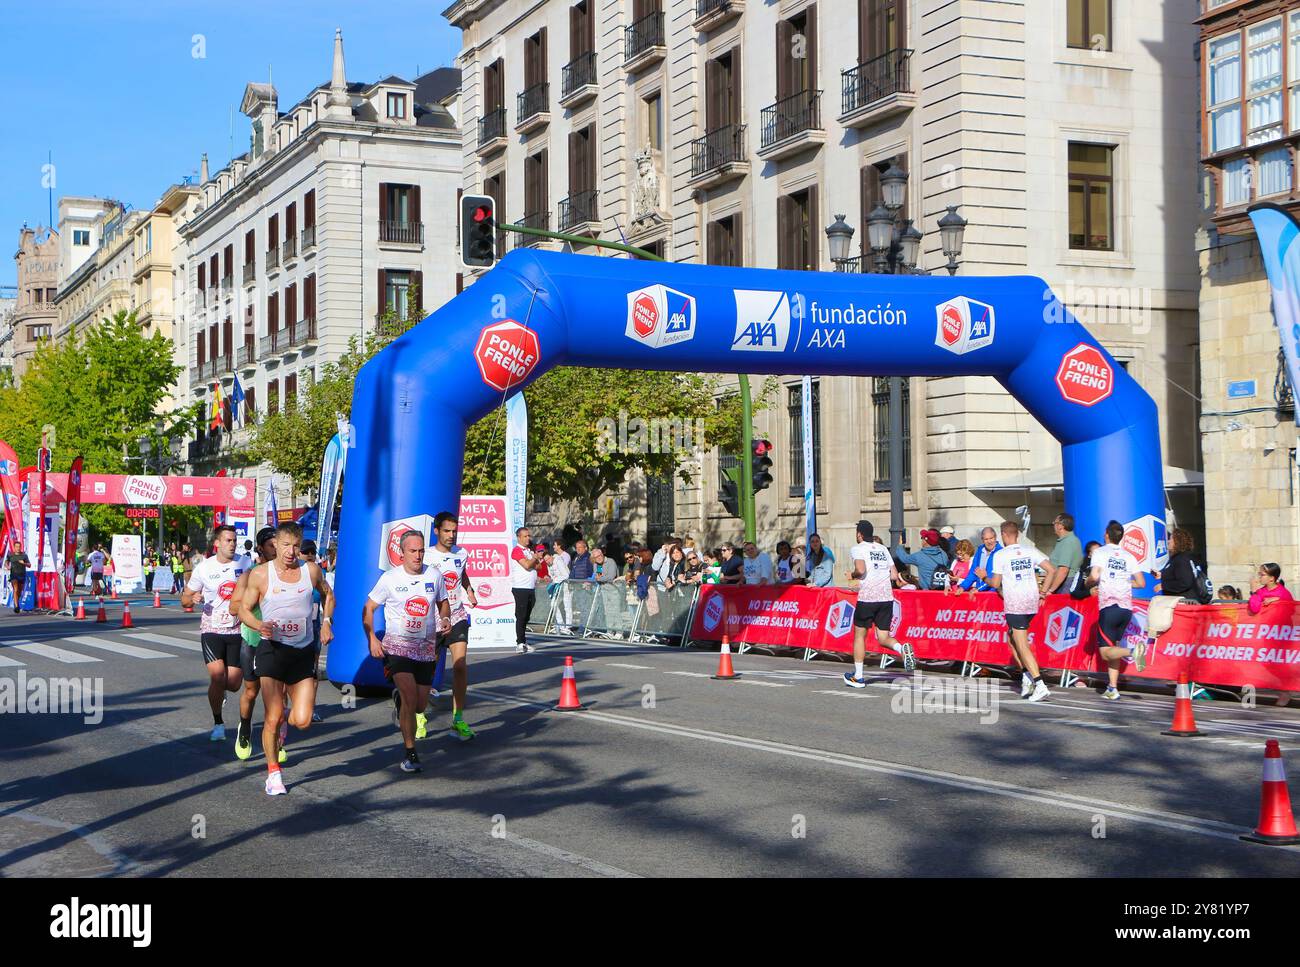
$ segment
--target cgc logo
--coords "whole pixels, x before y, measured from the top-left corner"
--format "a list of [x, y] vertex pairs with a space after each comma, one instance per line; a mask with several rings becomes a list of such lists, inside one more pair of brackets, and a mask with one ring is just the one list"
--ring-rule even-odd
[[1058, 654], [1067, 651], [1079, 643], [1083, 625], [1083, 615], [1074, 608], [1060, 608], [1051, 614], [1047, 622], [1046, 635], [1046, 645]]
[[715, 594], [707, 601], [703, 614], [702, 622], [706, 631], [713, 632], [719, 625], [723, 616], [724, 604], [721, 594]]
[[789, 298], [786, 293], [762, 290], [738, 290], [734, 291], [737, 313], [735, 332], [731, 349], [741, 351], [784, 352], [787, 344], [791, 317]]
[[839, 601], [832, 605], [828, 611], [825, 623], [825, 631], [832, 637], [838, 639], [844, 636], [852, 630], [853, 606], [850, 601]]
[[696, 317], [696, 298], [662, 285], [653, 285], [628, 293], [628, 313], [625, 335], [652, 348], [660, 348], [691, 340], [694, 336]]
[[957, 355], [987, 347], [993, 343], [995, 331], [995, 313], [991, 305], [961, 296], [936, 306], [937, 322], [936, 345]]

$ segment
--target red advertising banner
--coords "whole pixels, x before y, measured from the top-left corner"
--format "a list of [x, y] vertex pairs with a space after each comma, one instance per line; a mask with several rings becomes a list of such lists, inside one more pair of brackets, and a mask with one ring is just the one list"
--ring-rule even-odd
[[64, 582], [66, 594], [70, 596], [74, 593], [76, 568], [75, 559], [79, 528], [81, 483], [83, 460], [83, 456], [78, 456], [72, 463], [68, 476], [64, 550]]
[[[251, 478], [217, 477], [196, 477], [92, 474], [83, 474], [81, 502], [85, 504], [118, 504], [138, 506], [174, 505], [228, 507], [233, 515], [250, 516], [254, 513], [256, 481]], [[62, 502], [67, 492], [68, 474], [52, 473], [48, 475], [52, 501]]]
[[467, 543], [461, 544], [466, 553], [465, 572], [474, 590], [479, 609], [486, 610], [507, 605], [513, 606], [514, 602], [509, 580], [509, 555], [512, 548], [506, 543]]
[[23, 549], [23, 527], [19, 465], [14, 450], [5, 441], [0, 441], [0, 501], [4, 509], [4, 522], [9, 538], [10, 547], [17, 552]]
[[504, 497], [476, 498], [462, 498], [460, 502], [458, 526], [458, 538], [471, 534], [491, 534], [496, 537], [508, 529]]
[[[1182, 671], [1196, 682], [1300, 691], [1300, 602], [1271, 604], [1259, 615], [1250, 615], [1244, 604], [1177, 606], [1172, 629], [1161, 635], [1140, 674], [1129, 661], [1122, 672], [1125, 676], [1175, 681]], [[725, 630], [732, 644], [754, 644], [850, 654], [852, 650], [855, 592], [849, 589], [772, 586], [724, 587], [709, 584], [701, 588], [690, 637], [718, 641]], [[892, 626], [895, 637], [912, 645], [918, 658], [1008, 666], [1011, 662], [1000, 596], [990, 591], [970, 596], [924, 591], [897, 591]], [[1076, 601], [1066, 595], [1052, 595], [1030, 625], [1030, 642], [1043, 668], [1096, 672], [1106, 667], [1097, 650], [1097, 598]], [[1146, 602], [1135, 599], [1134, 616], [1126, 633], [1130, 642], [1146, 635]], [[867, 640], [867, 651], [884, 653], [872, 634]]]

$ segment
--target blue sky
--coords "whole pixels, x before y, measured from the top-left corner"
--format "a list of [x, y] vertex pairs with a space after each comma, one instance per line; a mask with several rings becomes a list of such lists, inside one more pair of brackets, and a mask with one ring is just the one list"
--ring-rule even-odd
[[[132, 0], [122, 3], [94, 0], [0, 1], [0, 82], [7, 95], [0, 146], [0, 285], [16, 284], [13, 256], [21, 224], [44, 224], [48, 218], [48, 193], [41, 180], [49, 151], [54, 163], [56, 218], [59, 195], [114, 197], [138, 209], [152, 206], [167, 186], [198, 170], [200, 155], [206, 150], [213, 173], [231, 158], [230, 111], [234, 108], [234, 156], [248, 149], [249, 120], [237, 112], [246, 82], [274, 80], [282, 110], [301, 99], [312, 87], [329, 81], [334, 27], [342, 27], [348, 81], [372, 81], [391, 74], [413, 78], [416, 72], [451, 65], [461, 37], [439, 14], [451, 1], [386, 0], [382, 5], [362, 0], [228, 0], [221, 4], [191, 0]], [[196, 33], [202, 35], [205, 57], [193, 57]]]

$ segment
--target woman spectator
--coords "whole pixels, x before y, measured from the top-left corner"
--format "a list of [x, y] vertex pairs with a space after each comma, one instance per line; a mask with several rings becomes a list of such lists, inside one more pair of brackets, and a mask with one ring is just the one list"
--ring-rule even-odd
[[1191, 556], [1195, 548], [1193, 535], [1186, 528], [1176, 527], [1171, 530], [1169, 543], [1171, 555], [1165, 568], [1159, 572], [1155, 590], [1157, 594], [1175, 595], [1200, 604], [1200, 576], [1203, 567]]
[[1257, 576], [1251, 580], [1252, 593], [1248, 603], [1248, 609], [1251, 614], [1260, 614], [1266, 605], [1275, 601], [1281, 601], [1289, 603], [1294, 600], [1292, 594], [1281, 579], [1281, 567], [1276, 563], [1264, 563], [1259, 566]]
[[686, 554], [686, 570], [681, 582], [688, 585], [696, 586], [702, 583], [704, 578], [705, 565], [698, 552], [692, 548]]
[[687, 568], [686, 556], [680, 544], [672, 544], [657, 576], [657, 587], [664, 592], [678, 589], [683, 582]]
[[810, 535], [807, 559], [807, 566], [808, 575], [806, 580], [809, 585], [815, 587], [826, 587], [832, 584], [834, 577], [834, 569], [835, 559], [833, 553], [824, 544], [818, 533]]
[[720, 549], [712, 553], [706, 555], [706, 561], [704, 571], [703, 583], [710, 584], [720, 584], [722, 576], [722, 555]]
[[956, 543], [954, 560], [950, 566], [951, 579], [945, 593], [952, 593], [954, 588], [959, 588], [960, 583], [968, 576], [975, 553], [974, 545], [968, 540], [964, 539]]
[[1242, 601], [1241, 593], [1232, 585], [1225, 584], [1218, 589], [1216, 598], [1216, 602], [1229, 602], [1234, 603]]

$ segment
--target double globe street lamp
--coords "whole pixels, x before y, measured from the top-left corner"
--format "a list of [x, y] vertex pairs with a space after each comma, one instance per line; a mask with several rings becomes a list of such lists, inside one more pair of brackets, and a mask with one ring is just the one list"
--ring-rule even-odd
[[[917, 268], [923, 235], [915, 226], [912, 219], [900, 219], [910, 175], [893, 163], [880, 177], [881, 201], [866, 217], [867, 246], [871, 251], [874, 274], [930, 274]], [[903, 495], [904, 472], [902, 395], [903, 377], [891, 376], [889, 380], [889, 462], [891, 509], [891, 546], [902, 544], [905, 535]], [[950, 205], [938, 223], [943, 254], [948, 258], [946, 268], [950, 276], [956, 275], [968, 221], [958, 214], [956, 205]], [[855, 261], [849, 254], [855, 230], [840, 213], [826, 230], [831, 259], [837, 272], [850, 272]], [[865, 251], [861, 260], [862, 269], [866, 271], [867, 257]]]

